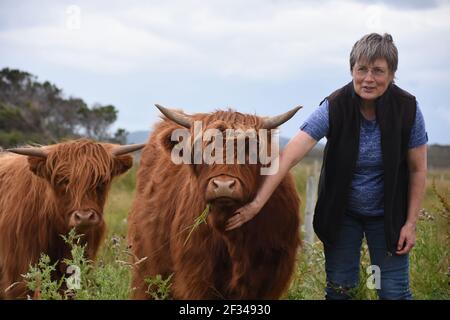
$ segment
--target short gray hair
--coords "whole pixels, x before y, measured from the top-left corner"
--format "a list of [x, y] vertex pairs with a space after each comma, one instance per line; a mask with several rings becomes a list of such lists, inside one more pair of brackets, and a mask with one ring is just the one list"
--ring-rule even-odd
[[352, 71], [356, 62], [361, 61], [366, 61], [370, 63], [374, 62], [377, 59], [385, 59], [389, 69], [393, 74], [396, 72], [398, 64], [398, 51], [394, 43], [391, 35], [386, 33], [383, 35], [376, 33], [372, 33], [364, 36], [354, 44], [350, 54], [350, 70]]

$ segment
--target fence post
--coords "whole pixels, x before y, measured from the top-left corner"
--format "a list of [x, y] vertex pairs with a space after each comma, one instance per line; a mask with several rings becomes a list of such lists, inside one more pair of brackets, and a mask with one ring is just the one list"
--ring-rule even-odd
[[307, 180], [306, 197], [305, 220], [304, 224], [305, 228], [305, 236], [304, 241], [312, 244], [314, 241], [313, 220], [314, 210], [315, 205], [317, 196], [317, 179], [315, 175], [310, 175]]

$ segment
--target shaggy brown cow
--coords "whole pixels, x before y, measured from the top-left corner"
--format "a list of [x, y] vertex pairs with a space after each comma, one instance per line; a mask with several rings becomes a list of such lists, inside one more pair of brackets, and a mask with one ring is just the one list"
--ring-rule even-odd
[[[298, 108], [276, 117], [266, 118], [238, 113], [231, 110], [189, 116], [181, 112], [157, 106], [167, 118], [156, 125], [143, 152], [137, 175], [137, 187], [135, 199], [129, 217], [129, 244], [139, 262], [135, 266], [132, 283], [134, 299], [150, 298], [146, 292], [149, 288], [145, 280], [160, 274], [164, 279], [172, 275], [171, 296], [176, 299], [277, 299], [287, 290], [295, 263], [297, 250], [300, 243], [299, 230], [299, 209], [300, 201], [291, 175], [286, 176], [258, 215], [238, 229], [224, 231], [226, 220], [232, 216], [234, 210], [248, 202], [254, 197], [261, 182], [260, 164], [184, 164], [176, 165], [171, 160], [171, 150], [174, 144], [170, 139], [173, 129], [189, 128], [193, 135], [193, 121], [201, 121], [203, 128], [216, 128], [224, 132], [227, 128], [254, 129], [274, 129], [292, 117]], [[204, 210], [208, 203], [212, 206], [205, 222], [191, 232], [194, 221]]]
[[[126, 154], [139, 149], [144, 145], [120, 146], [98, 143], [85, 139], [82, 139], [39, 148], [27, 148], [9, 149], [16, 154], [3, 152], [0, 156], [0, 298], [25, 298], [28, 293], [21, 275], [26, 273], [30, 265], [37, 263], [42, 252], [51, 258], [52, 264], [69, 257], [70, 251], [60, 235], [67, 234], [70, 229], [75, 227], [77, 232], [84, 235], [82, 239], [87, 245], [87, 258], [94, 259], [105, 230], [105, 224], [103, 218], [103, 209], [112, 178], [127, 171], [132, 165], [132, 157]], [[61, 262], [54, 277], [58, 279], [65, 271]]]

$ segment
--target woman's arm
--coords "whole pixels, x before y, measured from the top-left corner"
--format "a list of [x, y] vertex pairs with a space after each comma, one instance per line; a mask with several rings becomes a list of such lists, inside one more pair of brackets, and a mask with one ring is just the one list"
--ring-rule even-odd
[[239, 227], [254, 217], [259, 212], [290, 169], [296, 164], [303, 159], [306, 154], [317, 144], [317, 141], [304, 131], [300, 131], [295, 137], [291, 139], [280, 155], [278, 172], [276, 174], [266, 176], [257, 193], [254, 200], [236, 211], [237, 214], [230, 218], [227, 223], [226, 230], [231, 230]]
[[422, 200], [425, 192], [427, 168], [427, 146], [425, 144], [409, 150], [408, 155], [409, 180], [408, 201], [408, 206], [407, 219], [405, 224], [401, 230], [400, 236], [396, 253], [401, 255], [409, 252], [415, 244], [416, 234], [416, 225]]

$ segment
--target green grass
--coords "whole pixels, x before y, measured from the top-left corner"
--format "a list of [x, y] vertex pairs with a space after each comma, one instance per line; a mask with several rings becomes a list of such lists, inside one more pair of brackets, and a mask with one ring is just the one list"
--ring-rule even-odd
[[[106, 242], [103, 248], [103, 254], [97, 262], [88, 261], [85, 257], [85, 246], [81, 245], [78, 241], [80, 237], [72, 230], [64, 240], [71, 246], [71, 259], [64, 259], [65, 265], [72, 269], [72, 273], [65, 276], [57, 282], [51, 279], [51, 274], [55, 269], [55, 264], [50, 264], [50, 260], [48, 256], [42, 255], [38, 264], [30, 267], [29, 271], [25, 276], [26, 282], [29, 289], [35, 292], [34, 296], [29, 298], [36, 298], [54, 300], [67, 299], [90, 300], [112, 300], [127, 299], [130, 294], [130, 271], [132, 266], [128, 261], [128, 253], [125, 242], [118, 238]], [[37, 295], [35, 289], [38, 289], [39, 293]]]
[[[131, 254], [126, 247], [127, 217], [134, 195], [136, 171], [136, 166], [113, 183], [105, 211], [105, 217], [107, 224], [107, 235], [96, 262], [92, 264], [84, 260], [80, 255], [80, 248], [76, 251], [73, 263], [77, 263], [82, 266], [83, 276], [81, 283], [82, 289], [71, 293], [70, 297], [74, 299], [128, 299], [130, 294], [131, 272], [133, 265], [130, 261]], [[448, 201], [450, 193], [450, 170], [430, 171], [423, 207], [426, 211], [417, 224], [417, 241], [410, 258], [411, 272], [411, 289], [415, 299], [450, 299], [449, 272], [450, 263], [449, 259], [450, 245], [449, 222]], [[312, 244], [304, 244], [303, 249], [299, 251], [297, 264], [291, 285], [285, 297], [287, 299], [323, 299], [325, 282], [323, 245], [318, 241]], [[370, 264], [367, 246], [363, 245], [360, 274], [360, 285], [354, 292], [356, 299], [377, 299], [376, 293], [365, 285], [368, 276], [365, 271]], [[41, 271], [33, 270], [35, 278], [31, 277], [30, 285], [37, 285], [34, 279], [39, 278], [40, 283], [45, 282], [46, 288], [42, 298], [55, 299], [55, 289], [59, 285], [44, 277], [52, 266], [41, 261]], [[302, 200], [301, 212], [304, 213], [305, 201], [306, 178], [313, 172], [312, 166], [297, 166], [293, 171], [298, 192]], [[167, 291], [170, 286], [170, 279], [155, 278], [146, 280], [150, 294], [159, 299], [167, 298]], [[434, 192], [432, 183], [433, 178], [436, 186]], [[441, 194], [441, 200], [436, 194]]]

